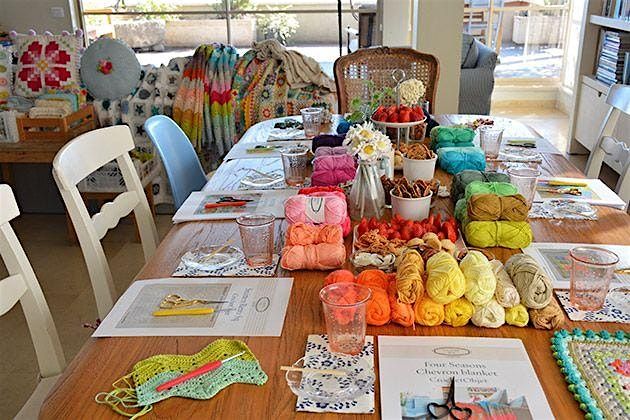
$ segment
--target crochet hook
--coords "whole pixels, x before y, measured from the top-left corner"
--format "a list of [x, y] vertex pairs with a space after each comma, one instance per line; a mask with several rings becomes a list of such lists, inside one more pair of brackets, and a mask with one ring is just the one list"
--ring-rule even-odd
[[247, 205], [247, 201], [234, 201], [230, 202], [210, 203], [206, 203], [204, 206], [205, 209], [210, 209], [222, 207], [239, 207]]
[[205, 364], [200, 367], [185, 374], [168, 381], [156, 387], [156, 392], [161, 392], [169, 389], [181, 383], [204, 374], [215, 370], [219, 368], [224, 364], [246, 353], [243, 351], [239, 353], [222, 360], [216, 360]]
[[175, 308], [171, 309], [162, 309], [154, 311], [152, 315], [157, 317], [166, 316], [177, 316], [200, 315], [206, 315], [214, 313], [216, 309], [210, 308], [190, 308], [184, 309]]

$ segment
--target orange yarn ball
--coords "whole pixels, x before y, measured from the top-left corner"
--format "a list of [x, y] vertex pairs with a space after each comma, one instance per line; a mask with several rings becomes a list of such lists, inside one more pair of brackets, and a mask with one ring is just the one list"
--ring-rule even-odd
[[428, 326], [436, 326], [443, 323], [445, 315], [444, 310], [444, 306], [435, 302], [430, 298], [425, 296], [417, 300], [414, 306], [415, 320], [418, 324]]
[[407, 327], [413, 326], [415, 317], [412, 305], [403, 303], [398, 300], [396, 281], [394, 275], [394, 281], [390, 282], [388, 288], [388, 295], [391, 312], [391, 321], [400, 325]]
[[362, 271], [357, 277], [355, 281], [359, 284], [369, 287], [374, 293], [374, 289], [378, 289], [387, 290], [389, 282], [389, 279], [387, 274], [381, 270], [375, 269], [370, 269]]
[[391, 311], [387, 292], [381, 288], [371, 288], [372, 292], [372, 296], [367, 305], [366, 314], [367, 324], [377, 326], [381, 326], [386, 324], [390, 321]]
[[355, 277], [353, 273], [348, 270], [340, 269], [342, 270], [336, 270], [327, 275], [324, 282], [324, 286], [327, 286], [331, 284], [345, 282], [356, 282]]

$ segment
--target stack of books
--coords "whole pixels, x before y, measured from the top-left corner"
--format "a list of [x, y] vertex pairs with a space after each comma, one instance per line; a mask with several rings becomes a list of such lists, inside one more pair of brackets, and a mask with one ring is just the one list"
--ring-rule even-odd
[[604, 0], [602, 8], [602, 16], [618, 19], [626, 20], [630, 20], [630, 0]]
[[602, 31], [600, 50], [596, 73], [596, 78], [600, 81], [608, 85], [619, 83], [627, 84], [630, 80], [630, 33], [625, 32], [607, 31]]

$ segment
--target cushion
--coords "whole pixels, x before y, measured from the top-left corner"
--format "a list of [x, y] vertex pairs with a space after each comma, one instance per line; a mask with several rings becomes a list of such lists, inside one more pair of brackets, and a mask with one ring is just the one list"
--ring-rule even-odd
[[7, 99], [11, 95], [12, 75], [12, 56], [10, 50], [7, 48], [0, 46], [0, 105], [6, 103]]
[[141, 66], [134, 53], [127, 45], [118, 40], [107, 38], [101, 38], [90, 45], [84, 53], [81, 62], [81, 77], [90, 94], [97, 99], [119, 99], [132, 93], [139, 84], [141, 76]]
[[462, 36], [461, 57], [460, 65], [462, 68], [465, 62], [472, 44], [474, 43], [474, 38], [471, 34], [463, 33]]
[[15, 39], [15, 51], [17, 58], [17, 64], [14, 90], [16, 94], [29, 98], [36, 97], [46, 92], [47, 89], [62, 90], [71, 85], [76, 85], [79, 81], [79, 56], [82, 45], [81, 39], [74, 35], [45, 35], [18, 35]]
[[473, 39], [473, 41], [471, 44], [466, 57], [462, 65], [462, 68], [475, 68], [477, 64], [479, 52], [478, 44], [479, 45], [477, 40]]

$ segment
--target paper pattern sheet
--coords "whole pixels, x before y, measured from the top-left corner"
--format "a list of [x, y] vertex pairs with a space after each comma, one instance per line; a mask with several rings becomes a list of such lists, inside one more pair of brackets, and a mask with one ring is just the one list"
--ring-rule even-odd
[[[233, 278], [177, 279], [173, 278], [136, 281], [129, 287], [94, 333], [92, 337], [134, 336], [280, 336], [292, 285], [293, 278], [250, 278]], [[187, 299], [202, 299], [228, 302], [202, 306], [215, 308], [216, 312], [208, 315], [154, 317], [152, 313], [159, 309], [160, 302], [169, 294], [176, 294]]]
[[[534, 198], [534, 202], [541, 202], [545, 200], [560, 199], [565, 199], [585, 202], [590, 204], [624, 209], [625, 205], [622, 199], [599, 179], [564, 178], [554, 177], [552, 178], [540, 178], [538, 182], [537, 189]], [[576, 187], [580, 190], [581, 195], [575, 195], [549, 192], [543, 190], [561, 190], [565, 188], [571, 188], [564, 186], [550, 186], [546, 183], [551, 180], [580, 183], [586, 183], [587, 187]]]
[[[534, 257], [548, 274], [552, 280], [554, 289], [570, 289], [570, 279], [571, 261], [569, 255], [570, 249], [580, 246], [593, 246], [607, 249], [615, 253], [619, 258], [618, 268], [630, 267], [630, 246], [614, 245], [588, 244], [560, 243], [543, 243], [535, 242], [522, 251]], [[611, 282], [610, 289], [621, 287], [630, 287], [630, 275], [626, 274], [615, 274]]]
[[470, 407], [474, 413], [484, 409], [488, 416], [482, 418], [554, 419], [544, 393], [521, 340], [514, 339], [453, 337], [414, 337], [378, 336], [381, 407], [382, 419], [427, 419], [427, 404], [431, 402], [444, 403], [449, 389], [451, 378], [455, 378], [455, 399], [459, 406]]
[[[181, 206], [173, 217], [173, 222], [177, 223], [189, 221], [235, 219], [242, 214], [254, 212], [265, 212], [273, 214], [277, 218], [284, 218], [284, 201], [289, 197], [296, 194], [296, 190], [251, 190], [246, 192], [224, 191], [209, 191], [193, 192]], [[222, 197], [231, 197], [237, 200], [252, 200], [245, 205], [238, 207], [221, 207], [210, 209], [204, 207], [206, 203], [215, 203]]]
[[[310, 149], [310, 141], [304, 140], [300, 141], [279, 141], [271, 142], [249, 143], [244, 143], [238, 142], [232, 147], [224, 159], [225, 160], [240, 159], [263, 158], [281, 158], [280, 151], [283, 147], [302, 145], [308, 146]], [[265, 150], [252, 151], [258, 147], [267, 147], [271, 149]]]

